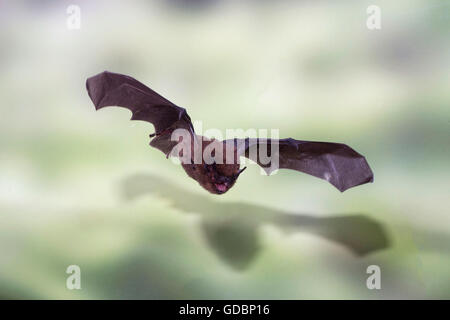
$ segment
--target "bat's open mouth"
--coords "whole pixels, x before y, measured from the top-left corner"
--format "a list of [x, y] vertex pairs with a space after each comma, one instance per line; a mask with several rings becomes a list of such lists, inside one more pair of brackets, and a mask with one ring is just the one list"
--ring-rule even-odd
[[218, 191], [222, 193], [227, 191], [228, 187], [229, 186], [225, 183], [215, 183], [215, 186]]

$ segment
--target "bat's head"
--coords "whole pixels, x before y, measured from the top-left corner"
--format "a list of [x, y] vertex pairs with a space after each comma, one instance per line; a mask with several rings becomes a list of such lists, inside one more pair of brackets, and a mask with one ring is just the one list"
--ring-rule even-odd
[[222, 194], [226, 193], [229, 189], [233, 187], [236, 181], [240, 174], [244, 171], [246, 167], [240, 169], [240, 164], [218, 164], [214, 163], [210, 165], [205, 164], [204, 166], [206, 173], [207, 178], [204, 184], [200, 183], [205, 189], [212, 193], [217, 194]]
[[[205, 189], [211, 193], [220, 195], [225, 193], [233, 187], [240, 174], [245, 170], [245, 167], [241, 170], [238, 156], [235, 150], [233, 150], [235, 161], [232, 163], [227, 163], [228, 158], [226, 156], [226, 148], [223, 153], [223, 161], [219, 161], [216, 164], [216, 158], [210, 159], [208, 160], [213, 160], [212, 164], [204, 160], [202, 164], [182, 163], [183, 168], [190, 177], [194, 179]], [[209, 141], [209, 145], [217, 140]], [[215, 157], [214, 150], [212, 156]]]

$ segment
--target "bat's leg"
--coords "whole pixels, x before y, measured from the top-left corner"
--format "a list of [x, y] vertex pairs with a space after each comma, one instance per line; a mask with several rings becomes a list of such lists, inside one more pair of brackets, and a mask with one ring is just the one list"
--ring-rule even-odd
[[[174, 129], [169, 128], [167, 129], [166, 129], [162, 131], [153, 133], [148, 136], [151, 138], [158, 137], [162, 135], [168, 134], [174, 131], [172, 130]], [[171, 151], [167, 153], [166, 154], [166, 159], [168, 159], [170, 155]]]
[[152, 138], [156, 136], [160, 136], [166, 134], [171, 133], [173, 130], [169, 128], [170, 129], [166, 129], [160, 132], [156, 132], [152, 134], [149, 135], [150, 138]]

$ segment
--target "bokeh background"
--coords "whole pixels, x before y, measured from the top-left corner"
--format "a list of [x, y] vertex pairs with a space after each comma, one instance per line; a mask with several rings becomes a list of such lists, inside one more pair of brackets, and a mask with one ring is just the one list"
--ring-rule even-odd
[[[350, 1], [181, 1], [40, 1], [0, 1], [0, 297], [42, 299], [148, 299], [175, 298], [296, 299], [315, 298], [345, 299], [450, 298], [450, 228], [449, 183], [450, 83], [449, 2], [444, 0]], [[131, 120], [129, 111], [115, 107], [96, 112], [85, 90], [85, 79], [104, 70], [131, 75], [179, 105], [187, 108], [193, 120], [203, 120], [203, 128], [279, 128], [281, 136], [308, 140], [345, 142], [366, 156], [374, 172], [376, 182], [341, 193], [322, 180], [296, 172], [282, 171], [272, 177], [261, 176], [257, 166], [250, 166], [233, 189], [222, 197], [208, 194], [158, 151], [148, 147], [151, 124]], [[66, 289], [66, 267], [73, 264], [81, 266], [81, 290]], [[381, 7], [382, 30], [367, 30], [367, 8], [371, 3]], [[367, 266], [378, 265], [381, 269], [381, 290], [367, 290]], [[81, 29], [67, 29], [67, 8], [72, 3], [81, 8]]]

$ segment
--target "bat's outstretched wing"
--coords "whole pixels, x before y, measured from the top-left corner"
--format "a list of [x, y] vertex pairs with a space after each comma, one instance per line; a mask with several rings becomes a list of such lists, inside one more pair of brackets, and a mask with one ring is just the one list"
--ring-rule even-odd
[[156, 136], [149, 144], [168, 155], [172, 149], [178, 142], [176, 141], [171, 141], [171, 131], [182, 128], [188, 130], [192, 135], [194, 131], [190, 118], [185, 109], [177, 106], [143, 84], [131, 77], [124, 75], [106, 71], [87, 79], [86, 86], [89, 95], [97, 110], [104, 107], [111, 106], [117, 106], [126, 108], [132, 111], [132, 115], [131, 120], [140, 120], [150, 122], [155, 126]]
[[[292, 139], [248, 139], [235, 139], [235, 144], [238, 154], [246, 157], [256, 162], [269, 174], [273, 171], [280, 168], [297, 170], [328, 181], [342, 192], [352, 187], [367, 183], [373, 181], [373, 174], [365, 158], [347, 145], [338, 143], [317, 142], [303, 141]], [[264, 155], [268, 155], [267, 159], [263, 159]], [[267, 149], [261, 150], [262, 145]]]

